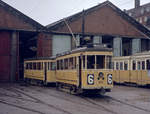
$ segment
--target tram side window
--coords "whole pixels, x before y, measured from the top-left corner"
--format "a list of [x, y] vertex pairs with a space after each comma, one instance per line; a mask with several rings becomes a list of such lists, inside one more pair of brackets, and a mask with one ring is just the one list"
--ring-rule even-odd
[[85, 69], [85, 56], [83, 56], [83, 69]]
[[123, 70], [123, 62], [120, 62], [120, 70]]
[[50, 62], [48, 62], [48, 64], [47, 69], [50, 70]]
[[64, 63], [63, 60], [60, 60], [60, 66], [61, 70], [65, 69], [62, 67], [64, 67]]
[[114, 62], [112, 62], [112, 64], [111, 68], [114, 69]]
[[108, 69], [112, 69], [112, 57], [111, 56], [107, 56], [106, 63], [107, 63], [106, 66], [107, 64], [106, 68]]
[[142, 70], [145, 70], [145, 61], [142, 61]]
[[60, 69], [59, 64], [59, 59], [57, 62], [57, 70], [59, 70]]
[[128, 70], [128, 62], [125, 61], [124, 64], [124, 70]]
[[32, 69], [32, 63], [29, 63], [29, 69]]
[[41, 69], [43, 69], [43, 62], [41, 62]]
[[119, 70], [119, 64], [120, 63], [116, 62], [116, 70]]
[[147, 71], [148, 70], [150, 70], [150, 60], [146, 60]]
[[74, 69], [76, 69], [76, 57], [74, 57]]
[[34, 61], [33, 66], [33, 70], [36, 70], [36, 63]]
[[137, 69], [140, 70], [141, 68], [141, 62], [139, 60], [137, 64]]
[[37, 70], [41, 70], [41, 62], [38, 62], [37, 65]]
[[68, 69], [68, 59], [64, 59], [64, 69]]
[[73, 69], [74, 67], [72, 66], [74, 66], [73, 62], [73, 58], [69, 58], [69, 69]]
[[136, 70], [136, 61], [133, 61], [132, 64], [132, 69], [135, 70]]
[[56, 68], [56, 64], [57, 63], [53, 62], [51, 64], [51, 70], [55, 70]]
[[87, 69], [94, 69], [95, 63], [95, 56], [88, 55], [87, 58]]
[[29, 63], [24, 64], [26, 65], [25, 68], [25, 69], [29, 69]]

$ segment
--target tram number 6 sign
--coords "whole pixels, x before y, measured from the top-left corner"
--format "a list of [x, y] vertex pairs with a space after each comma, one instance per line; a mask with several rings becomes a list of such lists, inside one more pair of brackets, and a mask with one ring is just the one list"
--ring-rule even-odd
[[112, 84], [113, 83], [112, 79], [112, 75], [110, 74], [107, 75], [107, 80], [108, 84]]
[[94, 83], [94, 75], [92, 74], [88, 74], [87, 77], [87, 84], [89, 85], [93, 85]]

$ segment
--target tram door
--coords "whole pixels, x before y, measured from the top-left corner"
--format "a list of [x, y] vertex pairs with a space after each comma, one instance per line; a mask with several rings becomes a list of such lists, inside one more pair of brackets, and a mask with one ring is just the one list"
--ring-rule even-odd
[[142, 70], [141, 65], [141, 61], [138, 61], [137, 64], [137, 82], [136, 83], [140, 85], [142, 84], [142, 72], [141, 68]]
[[45, 61], [44, 66], [44, 81], [46, 84], [47, 80], [47, 63]]
[[138, 77], [137, 64], [135, 60], [130, 61], [132, 62], [132, 64], [131, 62], [132, 66], [130, 74], [130, 80], [129, 78], [131, 84], [132, 83], [137, 83]]

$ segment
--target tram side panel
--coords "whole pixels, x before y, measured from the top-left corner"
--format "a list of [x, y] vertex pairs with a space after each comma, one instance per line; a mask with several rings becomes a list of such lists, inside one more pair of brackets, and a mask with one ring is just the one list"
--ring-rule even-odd
[[56, 83], [56, 65], [55, 61], [51, 61], [47, 63], [48, 67], [47, 65], [47, 70], [45, 71], [47, 71], [46, 75], [47, 73], [47, 83]]
[[146, 70], [143, 70], [142, 72], [142, 76], [141, 80], [142, 78], [141, 84], [144, 85], [150, 85], [150, 71]]
[[[149, 55], [148, 57], [146, 56], [131, 56], [127, 57], [117, 57], [113, 59], [114, 63], [114, 70], [113, 74], [114, 74], [113, 78], [115, 82], [120, 83], [128, 83], [140, 85], [149, 85], [150, 83], [150, 66]], [[125, 63], [126, 62], [128, 61], [128, 68], [124, 67], [126, 66], [125, 64], [121, 65], [121, 62]], [[123, 65], [123, 69], [122, 67]]]
[[56, 82], [59, 83], [64, 84], [69, 86], [73, 85], [77, 86], [78, 82], [78, 78], [77, 75], [78, 77], [77, 62], [77, 57], [75, 56], [76, 57], [71, 56], [67, 56], [65, 57], [58, 57], [58, 58], [56, 62], [57, 66], [56, 71]]
[[[25, 62], [25, 63], [24, 78], [27, 79], [41, 80], [44, 81], [44, 77], [43, 64], [44, 63], [40, 62], [37, 63], [33, 61], [29, 61], [31, 62]], [[38, 64], [37, 66], [39, 67], [37, 68], [35, 68], [35, 64]]]

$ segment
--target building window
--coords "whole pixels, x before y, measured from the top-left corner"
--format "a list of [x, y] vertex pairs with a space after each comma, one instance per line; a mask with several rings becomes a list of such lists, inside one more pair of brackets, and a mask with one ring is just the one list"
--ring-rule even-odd
[[150, 8], [148, 6], [146, 9], [147, 12], [150, 12]]
[[145, 16], [144, 18], [144, 22], [147, 22], [148, 18]]
[[148, 17], [147, 20], [146, 24], [149, 26], [150, 24], [150, 17]]
[[142, 18], [141, 19], [140, 17], [139, 22], [142, 23]]
[[142, 7], [141, 12], [141, 14], [144, 14], [144, 9]]
[[129, 12], [129, 16], [132, 16], [132, 14], [133, 13]]

